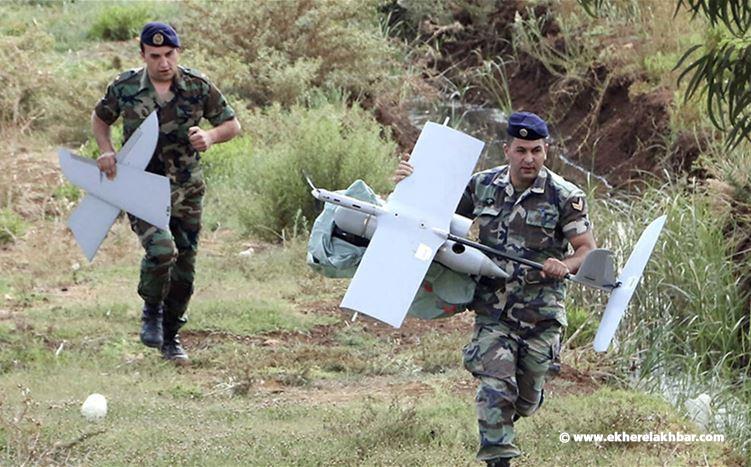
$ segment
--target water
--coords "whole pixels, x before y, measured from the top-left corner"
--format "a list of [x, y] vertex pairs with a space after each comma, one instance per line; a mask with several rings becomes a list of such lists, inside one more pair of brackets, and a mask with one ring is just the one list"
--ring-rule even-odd
[[[745, 402], [735, 395], [731, 387], [719, 382], [720, 378], [712, 378], [708, 381], [698, 381], [686, 375], [669, 375], [662, 372], [641, 380], [635, 375], [631, 382], [633, 387], [652, 393], [660, 395], [683, 414], [688, 413], [690, 419], [691, 411], [686, 403], [688, 399], [697, 399], [702, 393], [709, 396], [710, 402], [707, 421], [694, 421], [706, 433], [724, 433], [726, 437], [726, 442], [734, 440], [739, 446], [742, 452], [748, 455], [751, 448], [751, 442], [749, 438], [751, 423], [751, 407]], [[739, 384], [746, 384], [741, 380]]]
[[450, 100], [438, 103], [434, 103], [423, 100], [415, 100], [409, 104], [409, 120], [416, 128], [420, 129], [429, 121], [441, 124], [449, 117], [448, 126], [468, 134], [485, 142], [485, 146], [478, 162], [477, 171], [484, 170], [504, 163], [503, 148], [507, 124], [507, 117], [501, 110], [472, 104], [464, 104], [454, 100]]

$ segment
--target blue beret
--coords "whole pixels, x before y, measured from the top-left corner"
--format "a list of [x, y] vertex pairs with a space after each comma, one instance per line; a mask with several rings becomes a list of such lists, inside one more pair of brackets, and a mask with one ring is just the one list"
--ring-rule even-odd
[[534, 140], [543, 139], [549, 136], [548, 128], [544, 120], [534, 113], [526, 112], [515, 112], [509, 117], [508, 122], [507, 132], [509, 136], [526, 140]]
[[160, 22], [150, 22], [144, 26], [140, 36], [140, 40], [141, 44], [152, 46], [161, 46], [180, 47], [180, 40], [175, 30], [170, 25]]

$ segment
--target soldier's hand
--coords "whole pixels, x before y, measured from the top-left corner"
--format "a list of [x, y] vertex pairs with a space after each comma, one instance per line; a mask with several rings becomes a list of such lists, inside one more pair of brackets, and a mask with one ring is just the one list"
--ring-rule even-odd
[[556, 279], [563, 279], [570, 272], [568, 266], [560, 260], [553, 258], [548, 258], [543, 264], [543, 269], [541, 273], [543, 277], [550, 277]]
[[408, 176], [412, 174], [415, 168], [408, 162], [411, 155], [404, 153], [401, 157], [399, 164], [394, 174], [394, 179], [395, 183], [398, 183]]
[[189, 140], [193, 148], [197, 150], [202, 152], [207, 150], [213, 143], [213, 141], [209, 132], [204, 130], [197, 126], [195, 126], [188, 129]]
[[97, 159], [97, 165], [100, 171], [101, 171], [106, 175], [109, 180], [113, 180], [116, 175], [116, 160], [114, 152], [109, 151], [100, 155]]

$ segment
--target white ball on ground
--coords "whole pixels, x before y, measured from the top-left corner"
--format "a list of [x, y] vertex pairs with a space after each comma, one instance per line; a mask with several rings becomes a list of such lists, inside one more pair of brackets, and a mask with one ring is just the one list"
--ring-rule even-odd
[[81, 407], [81, 413], [88, 421], [98, 421], [104, 419], [107, 413], [107, 400], [102, 394], [95, 393], [88, 396]]

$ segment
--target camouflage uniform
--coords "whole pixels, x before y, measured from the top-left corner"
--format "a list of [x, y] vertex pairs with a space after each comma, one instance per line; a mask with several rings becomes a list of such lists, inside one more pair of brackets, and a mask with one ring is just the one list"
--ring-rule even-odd
[[[477, 313], [472, 341], [463, 350], [465, 367], [480, 381], [476, 399], [481, 444], [477, 459], [487, 460], [520, 455], [520, 451], [513, 443], [515, 435], [513, 425], [515, 416], [529, 416], [539, 408], [546, 374], [557, 358], [560, 348], [560, 333], [566, 322], [564, 306], [565, 286], [563, 281], [542, 278], [538, 271], [515, 262], [497, 259], [496, 263], [511, 275], [506, 281], [483, 278], [478, 285], [472, 307]], [[543, 262], [550, 257], [563, 260], [570, 250], [569, 239], [590, 229], [584, 192], [543, 166], [530, 188], [518, 193], [511, 183], [507, 165], [474, 174], [457, 209], [459, 214], [478, 219], [480, 243], [537, 262]]]
[[171, 207], [170, 232], [163, 231], [129, 214], [131, 229], [138, 235], [145, 252], [142, 262], [138, 292], [147, 305], [155, 306], [164, 303], [164, 326], [178, 327], [185, 322], [184, 314], [193, 291], [195, 259], [201, 222], [202, 199], [206, 188], [199, 165], [200, 155], [189, 143], [188, 129], [199, 124], [204, 117], [215, 127], [235, 117], [235, 113], [218, 89], [197, 71], [179, 66], [166, 100], [160, 99], [144, 68], [127, 71], [118, 76], [108, 87], [105, 95], [95, 107], [96, 115], [110, 126], [122, 115], [125, 141], [151, 112], [157, 110], [160, 128], [157, 147], [146, 171], [169, 177], [171, 184]]

